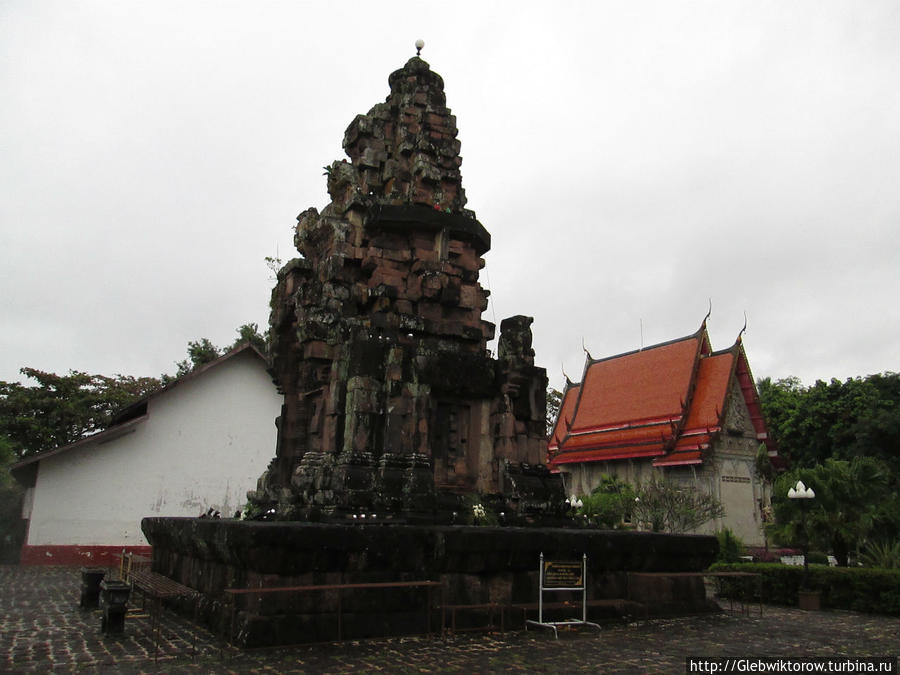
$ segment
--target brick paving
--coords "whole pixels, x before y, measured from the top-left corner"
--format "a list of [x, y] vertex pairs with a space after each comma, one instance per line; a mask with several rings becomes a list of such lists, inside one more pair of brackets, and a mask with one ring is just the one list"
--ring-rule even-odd
[[591, 629], [561, 631], [559, 641], [553, 639], [552, 632], [524, 631], [490, 635], [471, 633], [443, 639], [421, 637], [397, 638], [246, 651], [226, 647], [209, 632], [165, 611], [158, 651], [155, 655], [148, 616], [128, 616], [125, 635], [105, 638], [100, 631], [100, 612], [79, 609], [80, 576], [77, 569], [0, 566], [0, 672], [169, 673], [278, 673], [549, 672], [636, 673], [684, 673], [686, 656], [897, 656], [900, 652], [900, 617], [886, 617], [843, 611], [803, 612], [793, 608], [766, 606], [762, 616], [735, 616], [726, 613], [607, 626], [599, 633]]

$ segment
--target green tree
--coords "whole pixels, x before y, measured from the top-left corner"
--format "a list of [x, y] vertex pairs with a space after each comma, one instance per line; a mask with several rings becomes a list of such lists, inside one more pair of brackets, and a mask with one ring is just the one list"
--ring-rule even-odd
[[877, 534], [877, 538], [885, 539], [895, 539], [900, 540], [900, 481], [897, 474], [892, 474], [889, 481], [889, 487], [886, 495], [882, 495], [875, 505], [873, 520], [872, 532]]
[[[205, 337], [188, 343], [188, 358], [178, 363], [176, 376], [162, 375], [160, 379], [117, 375], [111, 377], [71, 371], [65, 376], [24, 367], [19, 371], [37, 384], [32, 385], [0, 381], [0, 438], [18, 460], [42, 451], [70, 444], [85, 436], [106, 429], [114, 413], [146, 395], [220, 356], [222, 351]], [[265, 351], [265, 337], [259, 333], [257, 325], [250, 322], [237, 328], [238, 337], [232, 347], [247, 341]]]
[[811, 467], [823, 463], [827, 458], [848, 459], [864, 456], [877, 457], [887, 462], [893, 474], [900, 475], [900, 377], [895, 373], [886, 373], [863, 378], [850, 378], [843, 382], [833, 378], [830, 382], [817, 381], [812, 387], [803, 387], [797, 377], [773, 381], [768, 378], [758, 381], [761, 404], [770, 430], [784, 455], [789, 456], [794, 466]]
[[664, 477], [655, 477], [638, 489], [634, 504], [633, 517], [655, 532], [682, 533], [693, 531], [710, 521], [725, 516], [724, 506], [713, 496], [695, 488], [676, 484]]
[[872, 392], [867, 405], [858, 416], [852, 430], [853, 441], [848, 448], [847, 456], [867, 456], [879, 458], [887, 464], [895, 478], [900, 478], [900, 376], [895, 372], [869, 376], [866, 381]]
[[260, 334], [257, 323], [249, 323], [239, 326], [236, 330], [238, 336], [232, 344], [222, 350], [207, 338], [189, 341], [187, 349], [187, 358], [176, 363], [177, 370], [174, 376], [163, 374], [161, 378], [163, 384], [168, 384], [200, 367], [217, 359], [227, 352], [243, 343], [249, 343], [255, 347], [262, 353], [266, 354], [266, 334]]
[[788, 452], [793, 423], [805, 391], [799, 378], [791, 377], [774, 381], [769, 378], [760, 379], [757, 383], [757, 387], [764, 416], [771, 434], [784, 452]]
[[[768, 531], [776, 542], [787, 545], [808, 543], [811, 547], [832, 552], [840, 566], [847, 566], [850, 553], [857, 551], [874, 529], [878, 521], [880, 501], [890, 497], [891, 489], [889, 472], [883, 462], [873, 458], [857, 457], [849, 461], [830, 459], [811, 468], [798, 468], [781, 475], [776, 482], [773, 497], [774, 523]], [[813, 500], [791, 500], [786, 494], [799, 480], [816, 492]]]
[[[188, 343], [188, 358], [178, 363], [176, 376], [162, 375], [160, 379], [117, 375], [111, 377], [75, 371], [60, 375], [31, 368], [23, 368], [19, 371], [37, 384], [0, 381], [0, 436], [8, 445], [18, 460], [41, 451], [70, 444], [85, 436], [106, 429], [114, 413], [135, 401], [197, 368], [218, 358], [222, 352], [207, 337]], [[265, 339], [259, 332], [256, 324], [243, 324], [237, 329], [238, 337], [233, 346], [246, 341], [265, 349]]]
[[21, 517], [22, 496], [24, 491], [11, 476], [8, 468], [18, 459], [9, 440], [0, 435], [0, 563], [7, 564], [17, 562], [25, 532], [25, 522]]
[[[866, 517], [871, 520], [871, 531], [877, 531], [882, 538], [900, 538], [900, 394], [900, 375], [891, 371], [862, 378], [850, 378], [842, 382], [833, 378], [830, 382], [817, 381], [812, 387], [803, 387], [795, 377], [773, 382], [767, 378], [758, 382], [761, 404], [772, 435], [795, 469], [823, 466], [830, 460], [852, 461], [856, 458], [879, 459], [889, 487], [875, 503], [873, 510]], [[832, 549], [839, 560], [844, 560], [843, 548], [855, 548], [842, 543], [842, 528], [838, 528], [835, 542], [818, 542]], [[796, 471], [791, 474], [796, 483]]]
[[547, 434], [551, 433], [558, 417], [562, 402], [563, 394], [558, 390], [552, 387], [548, 387], [546, 394], [546, 424]]
[[0, 382], [0, 438], [7, 440], [15, 455], [20, 459], [41, 451], [69, 444], [84, 436], [104, 429], [115, 411], [158, 388], [160, 383], [155, 378], [138, 378], [120, 375], [110, 377], [74, 371], [65, 376], [23, 367], [20, 372], [36, 382], [36, 386], [25, 386], [20, 383]]
[[716, 558], [717, 562], [730, 563], [741, 562], [745, 547], [743, 541], [735, 535], [733, 531], [725, 526], [716, 533], [719, 544], [719, 552]]
[[237, 330], [238, 337], [227, 350], [233, 349], [241, 344], [246, 343], [250, 344], [263, 354], [266, 354], [266, 346], [267, 338], [265, 334], [260, 334], [257, 323], [242, 324]]
[[188, 346], [188, 358], [181, 361], [176, 364], [177, 368], [175, 379], [188, 374], [197, 368], [213, 361], [220, 357], [222, 354], [221, 350], [217, 347], [207, 338], [202, 338], [195, 341], [189, 341]]
[[611, 475], [603, 474], [599, 486], [594, 489], [590, 495], [584, 496], [581, 500], [583, 505], [578, 511], [578, 515], [586, 517], [589, 523], [596, 526], [606, 528], [615, 528], [620, 526], [626, 518], [631, 515], [634, 505], [635, 493], [632, 486]]

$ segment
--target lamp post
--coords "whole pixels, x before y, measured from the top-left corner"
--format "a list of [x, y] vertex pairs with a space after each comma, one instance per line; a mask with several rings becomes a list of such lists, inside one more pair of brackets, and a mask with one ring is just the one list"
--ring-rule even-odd
[[808, 589], [808, 566], [809, 538], [807, 516], [807, 505], [809, 501], [815, 498], [815, 491], [811, 488], [807, 488], [800, 479], [795, 486], [790, 488], [787, 495], [789, 499], [800, 500], [799, 505], [801, 509], [801, 520], [803, 531], [803, 545], [804, 567], [803, 580], [802, 585], [803, 589]]
[[573, 493], [570, 498], [566, 499], [564, 503], [567, 515], [574, 518], [577, 514], [577, 510], [583, 506], [583, 501], [580, 499]]
[[570, 498], [565, 501], [566, 504], [573, 509], [577, 509], [583, 507], [583, 501], [579, 498], [573, 493]]

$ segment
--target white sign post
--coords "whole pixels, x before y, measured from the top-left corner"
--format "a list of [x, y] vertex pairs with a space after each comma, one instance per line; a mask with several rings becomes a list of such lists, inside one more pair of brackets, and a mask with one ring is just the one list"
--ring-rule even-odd
[[[565, 625], [588, 625], [600, 629], [598, 624], [587, 621], [586, 572], [586, 554], [584, 554], [580, 563], [575, 561], [545, 561], [541, 551], [539, 566], [539, 586], [538, 621], [526, 620], [526, 628], [530, 625], [553, 629], [556, 639], [558, 639], [558, 626]], [[544, 592], [580, 591], [582, 596], [582, 616], [580, 620], [574, 618], [561, 621], [545, 621], [543, 616]]]

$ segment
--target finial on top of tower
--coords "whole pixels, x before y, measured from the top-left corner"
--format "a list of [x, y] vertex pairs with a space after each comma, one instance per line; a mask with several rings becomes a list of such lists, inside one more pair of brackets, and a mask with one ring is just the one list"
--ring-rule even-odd
[[424, 46], [424, 40], [420, 39], [419, 39], [415, 41], [415, 46], [417, 50], [417, 56], [420, 56], [421, 51]]

